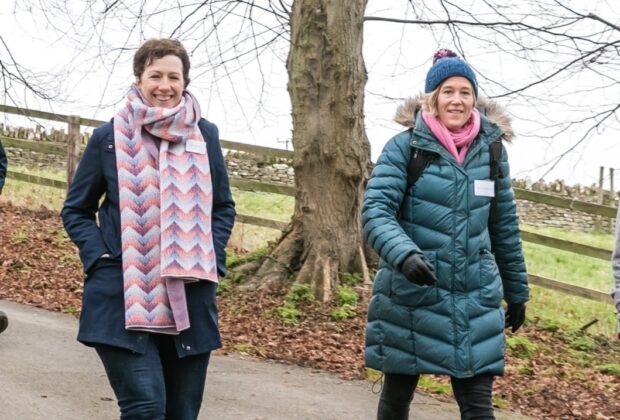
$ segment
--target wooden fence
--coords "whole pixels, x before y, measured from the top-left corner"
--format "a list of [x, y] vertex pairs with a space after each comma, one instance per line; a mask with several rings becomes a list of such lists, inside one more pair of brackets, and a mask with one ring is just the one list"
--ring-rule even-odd
[[[105, 122], [82, 118], [78, 116], [69, 116], [0, 105], [0, 112], [2, 112], [68, 123], [68, 145], [37, 142], [0, 136], [1, 140], [5, 146], [46, 153], [67, 156], [67, 180], [71, 180], [78, 162], [81, 149], [80, 126], [97, 127]], [[615, 218], [617, 209], [614, 207], [590, 203], [523, 189], [515, 188], [515, 198], [567, 209], [575, 210], [594, 215], [611, 218]], [[535, 233], [524, 229], [521, 234], [524, 241], [608, 261], [611, 259], [611, 251]], [[529, 274], [529, 280], [531, 284], [592, 300], [612, 304], [612, 300], [609, 294], [598, 290], [590, 289], [557, 280]], [[282, 184], [274, 184], [240, 178], [231, 177], [231, 186], [245, 191], [265, 192], [291, 196], [295, 194], [294, 187]], [[263, 156], [282, 158], [292, 158], [293, 152], [284, 150], [252, 145], [224, 140], [219, 140], [224, 149], [240, 151]], [[67, 189], [70, 182], [45, 178], [8, 170], [7, 176], [12, 179], [41, 185], [54, 188]], [[237, 214], [236, 222], [280, 230], [284, 230], [288, 223], [249, 215]]]

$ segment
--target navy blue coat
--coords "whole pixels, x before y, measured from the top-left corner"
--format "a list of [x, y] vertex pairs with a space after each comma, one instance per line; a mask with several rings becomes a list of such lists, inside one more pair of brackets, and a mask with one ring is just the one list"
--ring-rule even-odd
[[[122, 270], [121, 231], [118, 184], [113, 124], [109, 122], [94, 130], [76, 172], [61, 213], [65, 228], [73, 242], [78, 246], [86, 277], [83, 294], [78, 340], [86, 345], [105, 344], [128, 349], [140, 353], [144, 353], [150, 333], [125, 330], [125, 321]], [[226, 272], [225, 263], [226, 257], [224, 248], [228, 240], [234, 223], [235, 211], [225, 163], [219, 142], [218, 127], [204, 119], [200, 119], [199, 127], [206, 142], [213, 186], [212, 231], [219, 275], [224, 276]], [[216, 293], [217, 284], [209, 281], [201, 281], [185, 285], [191, 327], [174, 338], [179, 357], [208, 352], [221, 346], [217, 320]], [[111, 258], [99, 258], [104, 254], [110, 254]], [[101, 198], [105, 195], [103, 202], [99, 205]]]
[[6, 154], [1, 142], [0, 143], [0, 193], [1, 193], [4, 186], [7, 170], [8, 163]]

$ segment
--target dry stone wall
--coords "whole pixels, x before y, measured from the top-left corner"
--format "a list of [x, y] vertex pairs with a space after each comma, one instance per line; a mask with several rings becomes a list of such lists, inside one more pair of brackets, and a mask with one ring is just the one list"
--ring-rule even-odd
[[[58, 155], [44, 153], [16, 148], [5, 147], [10, 164], [16, 166], [31, 166], [50, 169], [65, 168], [66, 162], [66, 157]], [[0, 123], [0, 135], [4, 137], [26, 140], [55, 143], [67, 143], [68, 136], [66, 130], [54, 128], [47, 130], [42, 126], [38, 125], [34, 128], [13, 127]], [[82, 143], [87, 144], [89, 137], [89, 133], [82, 133]]]
[[282, 159], [267, 159], [241, 152], [230, 152], [226, 154], [226, 160], [229, 173], [229, 176], [270, 183], [279, 183], [294, 186], [294, 170], [289, 161]]
[[8, 147], [4, 146], [10, 166], [27, 166], [40, 168], [59, 169], [64, 169], [66, 164], [66, 157], [58, 155], [47, 154], [38, 152]]
[[[524, 200], [517, 200], [517, 207], [519, 216], [522, 222], [533, 226], [562, 228], [587, 232], [600, 231], [613, 233], [615, 229], [615, 220], [609, 218], [592, 215], [578, 211], [560, 208]], [[599, 188], [593, 185], [589, 186], [576, 185], [568, 186], [561, 180], [550, 182], [540, 182], [528, 186], [526, 180], [513, 180], [513, 186], [519, 188], [528, 188], [535, 191], [592, 203], [600, 203]], [[614, 193], [604, 189], [602, 197], [602, 205], [618, 207], [618, 193]]]
[[[582, 212], [558, 208], [542, 204], [521, 200], [517, 200], [518, 213], [522, 222], [526, 224], [542, 227], [554, 227], [589, 232], [597, 230], [613, 233], [615, 224], [613, 219], [590, 215]], [[242, 152], [228, 151], [226, 158], [229, 176], [270, 183], [278, 183], [294, 186], [294, 171], [290, 161], [283, 159], [279, 159], [257, 156]], [[583, 186], [579, 185], [567, 186], [563, 181], [543, 182], [530, 185], [524, 180], [513, 180], [513, 186], [520, 188], [527, 188], [537, 191], [594, 203], [599, 203], [599, 189], [595, 186]], [[55, 168], [65, 168], [65, 157], [34, 152], [13, 148], [6, 148], [8, 157], [11, 165], [20, 165]], [[41, 129], [16, 129], [0, 125], [0, 131], [4, 136], [44, 141], [66, 141], [66, 135], [62, 129], [48, 133]], [[603, 204], [611, 206], [618, 206], [618, 194], [604, 191], [603, 198]], [[84, 141], [89, 137], [86, 133]]]
[[[0, 132], [2, 136], [19, 139], [58, 143], [67, 143], [68, 135], [65, 129], [55, 129], [57, 128], [46, 129], [42, 126], [38, 125], [33, 128], [14, 127], [0, 123]], [[82, 143], [86, 144], [90, 135], [86, 132], [82, 132]]]

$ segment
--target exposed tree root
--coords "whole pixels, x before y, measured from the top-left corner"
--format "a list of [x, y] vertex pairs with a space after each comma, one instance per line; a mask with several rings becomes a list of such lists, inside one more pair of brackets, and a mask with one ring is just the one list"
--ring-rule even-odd
[[241, 286], [242, 289], [249, 290], [262, 290], [280, 288], [289, 284], [289, 280], [298, 268], [299, 263], [303, 249], [303, 240], [301, 234], [301, 228], [298, 223], [293, 223], [292, 228], [285, 232], [273, 251], [269, 255], [264, 258], [260, 267], [251, 280]]

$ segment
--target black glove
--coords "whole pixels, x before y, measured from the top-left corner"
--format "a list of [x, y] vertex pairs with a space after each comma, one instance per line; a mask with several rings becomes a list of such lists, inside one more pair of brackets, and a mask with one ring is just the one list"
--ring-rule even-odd
[[433, 273], [434, 267], [423, 254], [417, 253], [413, 253], [404, 260], [401, 266], [401, 271], [403, 274], [409, 281], [419, 285], [425, 285], [432, 286], [438, 281]]
[[508, 304], [507, 309], [505, 315], [505, 328], [511, 327], [513, 333], [517, 331], [523, 324], [525, 320], [525, 303], [516, 303], [514, 304]]

